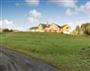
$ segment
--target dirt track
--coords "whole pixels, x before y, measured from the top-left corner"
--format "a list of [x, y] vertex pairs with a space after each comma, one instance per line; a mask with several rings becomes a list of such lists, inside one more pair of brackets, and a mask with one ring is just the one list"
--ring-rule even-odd
[[45, 63], [38, 59], [31, 56], [28, 56], [23, 54], [10, 49], [5, 48], [1, 47], [0, 48], [0, 71], [59, 71], [57, 69]]

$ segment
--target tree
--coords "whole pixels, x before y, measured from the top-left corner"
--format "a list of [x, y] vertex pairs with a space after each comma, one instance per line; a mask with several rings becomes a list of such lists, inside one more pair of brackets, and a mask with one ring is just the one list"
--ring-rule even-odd
[[79, 35], [81, 31], [81, 27], [80, 26], [76, 26], [75, 31], [74, 29], [73, 34], [78, 35]]
[[90, 35], [90, 23], [86, 23], [81, 25], [81, 30], [82, 30], [84, 34], [89, 35]]
[[80, 26], [77, 26], [75, 30], [74, 29], [73, 34], [78, 35], [83, 35], [81, 34], [90, 35], [90, 23], [85, 23]]
[[7, 29], [3, 29], [3, 32], [13, 32], [12, 28], [11, 30], [10, 30], [6, 28]]

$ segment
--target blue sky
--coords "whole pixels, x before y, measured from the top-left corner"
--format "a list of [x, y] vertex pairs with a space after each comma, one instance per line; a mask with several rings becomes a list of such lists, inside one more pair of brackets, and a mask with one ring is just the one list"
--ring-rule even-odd
[[90, 22], [90, 0], [0, 0], [0, 26], [3, 28], [9, 28], [14, 29], [25, 30], [29, 28], [29, 27], [36, 26], [40, 23], [46, 23], [44, 22], [49, 21], [49, 23], [54, 23], [52, 22], [56, 23], [60, 25], [67, 24], [71, 26], [71, 28], [73, 28], [77, 25], [81, 25], [79, 24], [86, 22]]

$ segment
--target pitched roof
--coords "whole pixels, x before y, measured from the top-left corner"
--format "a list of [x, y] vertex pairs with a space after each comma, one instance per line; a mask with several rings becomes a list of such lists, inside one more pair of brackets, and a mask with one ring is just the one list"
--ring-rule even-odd
[[38, 29], [38, 27], [31, 27], [30, 29], [32, 30], [33, 29]]
[[51, 25], [44, 24], [40, 24], [38, 25], [42, 25], [43, 28], [45, 28]]
[[62, 27], [62, 28], [66, 26], [69, 28], [69, 26], [68, 25], [64, 25], [60, 27]]
[[[54, 23], [53, 24], [55, 25], [60, 28], [62, 27]], [[51, 23], [51, 25], [52, 25], [52, 24]]]

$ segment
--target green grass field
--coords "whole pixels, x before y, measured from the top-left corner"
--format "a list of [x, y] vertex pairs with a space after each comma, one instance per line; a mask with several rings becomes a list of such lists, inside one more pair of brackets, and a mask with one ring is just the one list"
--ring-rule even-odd
[[21, 32], [23, 33], [0, 33], [0, 46], [4, 47], [8, 47], [22, 52], [26, 53], [43, 60], [44, 61], [56, 67], [62, 71], [90, 71], [90, 37], [88, 36], [89, 37], [83, 36], [79, 36], [65, 35], [57, 33], [25, 33]]

